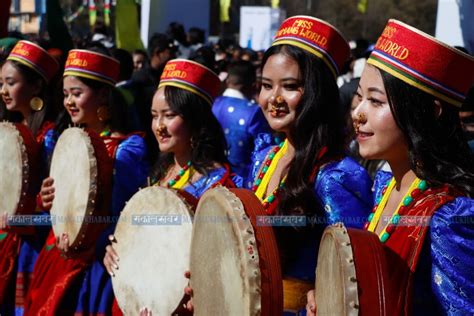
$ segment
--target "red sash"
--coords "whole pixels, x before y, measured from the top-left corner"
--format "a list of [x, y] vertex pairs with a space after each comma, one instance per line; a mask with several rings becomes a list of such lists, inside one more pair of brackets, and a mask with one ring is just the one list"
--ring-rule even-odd
[[388, 257], [388, 261], [394, 268], [391, 277], [395, 286], [394, 293], [398, 293], [397, 302], [398, 310], [394, 311], [393, 315], [411, 315], [412, 305], [413, 278], [421, 252], [424, 240], [429, 230], [429, 226], [431, 218], [436, 211], [443, 205], [455, 199], [456, 195], [448, 186], [443, 186], [436, 188], [431, 188], [422, 193], [422, 196], [416, 199], [413, 207], [409, 209], [408, 213], [401, 218], [400, 223], [393, 232], [385, 244], [387, 248]]
[[15, 279], [15, 270], [16, 262], [20, 247], [21, 242], [20, 238], [17, 234], [4, 231], [0, 229], [0, 299], [0, 305], [4, 305], [3, 304], [13, 300]]

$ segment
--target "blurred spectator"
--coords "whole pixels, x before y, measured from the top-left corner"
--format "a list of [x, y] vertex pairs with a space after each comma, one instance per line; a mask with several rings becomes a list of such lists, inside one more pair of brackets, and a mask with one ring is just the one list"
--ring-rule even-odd
[[166, 34], [172, 39], [174, 44], [177, 48], [177, 57], [187, 59], [189, 58], [190, 52], [189, 44], [187, 41], [187, 36], [185, 31], [183, 25], [177, 22], [173, 22], [169, 24]]
[[148, 62], [148, 57], [147, 53], [143, 50], [139, 49], [132, 51], [132, 55], [133, 61], [134, 71], [136, 71], [148, 66], [149, 60]]
[[205, 41], [205, 34], [204, 30], [201, 29], [196, 27], [193, 27], [188, 30], [187, 37], [187, 41], [189, 45], [190, 55], [191, 56], [199, 49], [204, 45]]
[[254, 94], [256, 75], [255, 69], [251, 62], [247, 61], [237, 61], [229, 65], [226, 83], [227, 88], [224, 92], [222, 96], [216, 99], [213, 106], [213, 112], [219, 121], [223, 129], [229, 147], [227, 154], [233, 171], [244, 178], [244, 180], [248, 177], [251, 161], [251, 154], [254, 149], [254, 141], [259, 133], [271, 133], [270, 128], [259, 106], [251, 99]]
[[157, 89], [162, 72], [166, 63], [170, 60], [176, 57], [176, 47], [171, 39], [167, 35], [159, 33], [155, 33], [149, 41], [148, 48], [148, 54], [150, 58], [150, 62], [149, 67], [145, 67], [134, 72], [132, 76], [131, 88], [134, 92], [135, 106], [139, 120], [139, 130], [146, 132], [145, 140], [147, 144], [151, 163], [154, 163], [158, 153], [153, 131], [151, 129], [151, 114], [150, 110], [153, 96]]

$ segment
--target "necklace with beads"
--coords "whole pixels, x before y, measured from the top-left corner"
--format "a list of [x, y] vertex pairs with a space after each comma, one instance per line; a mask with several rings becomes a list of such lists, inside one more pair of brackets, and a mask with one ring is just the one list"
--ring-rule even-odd
[[268, 186], [270, 180], [280, 160], [285, 154], [287, 151], [288, 145], [288, 141], [286, 140], [272, 149], [267, 156], [262, 164], [260, 171], [254, 182], [254, 185], [252, 186], [252, 190], [255, 194], [262, 202], [263, 207], [267, 213], [271, 213], [272, 205], [276, 200], [279, 191], [284, 185], [286, 178], [286, 176], [282, 179], [276, 189], [269, 195], [265, 198], [263, 198]]
[[[407, 193], [402, 200], [382, 231], [380, 232], [379, 237], [382, 243], [384, 243], [388, 240], [400, 221], [401, 216], [405, 215], [408, 211], [415, 203], [415, 199], [428, 189], [427, 181], [416, 178], [415, 179], [410, 186]], [[391, 193], [395, 186], [395, 181], [392, 177], [382, 192], [382, 196], [377, 198], [376, 203], [372, 212], [368, 217], [368, 221], [363, 228], [374, 233], [376, 227], [380, 220], [383, 211], [387, 203]]]
[[167, 182], [167, 186], [168, 188], [179, 189], [183, 188], [188, 182], [194, 169], [192, 166], [191, 161], [188, 161], [179, 171], [177, 175], [172, 179]]
[[110, 126], [107, 125], [104, 129], [100, 134], [101, 137], [110, 137], [112, 133], [111, 130]]

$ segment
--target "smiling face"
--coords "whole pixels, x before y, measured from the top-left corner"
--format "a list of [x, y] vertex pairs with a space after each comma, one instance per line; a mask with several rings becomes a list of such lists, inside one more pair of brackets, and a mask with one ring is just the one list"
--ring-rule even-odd
[[152, 129], [158, 142], [160, 151], [168, 153], [174, 153], [175, 155], [184, 155], [191, 152], [191, 133], [184, 120], [184, 119], [171, 109], [165, 97], [165, 87], [160, 87], [154, 96], [151, 109], [152, 117]]
[[99, 121], [97, 113], [98, 108], [106, 103], [105, 97], [104, 93], [99, 93], [74, 76], [66, 76], [64, 79], [63, 91], [64, 95], [63, 103], [71, 118], [71, 121], [76, 124], [84, 124], [87, 126], [95, 126]]
[[23, 114], [31, 112], [29, 104], [31, 99], [38, 93], [38, 87], [27, 82], [26, 77], [20, 72], [19, 68], [14, 65], [12, 61], [7, 60], [2, 67], [1, 72], [2, 81], [3, 83], [1, 91], [2, 98], [8, 110], [13, 111], [22, 112]]
[[388, 98], [380, 71], [372, 65], [367, 65], [364, 70], [356, 94], [356, 100], [358, 104], [352, 114], [353, 120], [358, 127], [356, 129], [360, 155], [366, 159], [399, 160], [408, 157], [408, 148], [403, 134], [397, 125], [388, 102]]
[[271, 128], [276, 131], [288, 134], [296, 119], [296, 109], [300, 102], [304, 91], [302, 81], [302, 77], [298, 62], [287, 55], [282, 53], [277, 53], [268, 58], [263, 68], [262, 75], [262, 86], [259, 97], [259, 104]]

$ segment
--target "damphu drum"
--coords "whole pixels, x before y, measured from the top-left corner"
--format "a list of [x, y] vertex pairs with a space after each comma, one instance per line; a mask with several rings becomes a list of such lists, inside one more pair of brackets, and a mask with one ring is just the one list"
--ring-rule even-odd
[[397, 304], [397, 297], [394, 293], [389, 273], [389, 265], [385, 248], [376, 234], [368, 231], [356, 229], [346, 229], [343, 224], [336, 224], [325, 228], [320, 244], [316, 272], [316, 283], [315, 287], [317, 311], [319, 315], [336, 316], [389, 316], [395, 310], [391, 304]]
[[200, 316], [209, 315], [233, 315], [237, 316], [256, 315], [281, 315], [283, 310], [283, 294], [279, 253], [272, 227], [268, 226], [257, 226], [258, 218], [267, 216], [261, 203], [252, 191], [241, 189], [229, 189], [222, 187], [217, 187], [206, 192], [201, 198], [197, 208], [194, 220], [190, 265], [191, 275], [190, 283], [193, 290], [194, 315]]
[[[0, 147], [2, 152], [0, 156], [0, 214], [6, 214], [9, 216], [18, 215], [33, 214], [36, 205], [35, 199], [39, 189], [39, 175], [40, 155], [39, 146], [31, 132], [27, 127], [21, 124], [15, 124], [3, 122], [0, 125]], [[10, 226], [13, 230], [15, 226]]]
[[68, 253], [71, 254], [80, 252], [94, 246], [100, 233], [107, 224], [109, 211], [112, 175], [112, 159], [109, 157], [103, 140], [94, 132], [73, 127], [65, 130], [59, 138], [54, 150], [51, 163], [50, 175], [54, 180], [55, 195], [50, 213], [51, 212], [54, 235], [59, 236], [63, 233], [67, 233], [70, 241]]
[[183, 297], [183, 290], [189, 281], [184, 277], [184, 272], [189, 269], [189, 261], [192, 230], [192, 221], [193, 209], [198, 201], [185, 192], [154, 186], [140, 190], [128, 201], [121, 215], [114, 234], [116, 242], [112, 245], [120, 258], [119, 267], [112, 279], [113, 288], [118, 304], [124, 315], [138, 315], [138, 311], [145, 307], [152, 311], [154, 315], [170, 316], [178, 308]]

